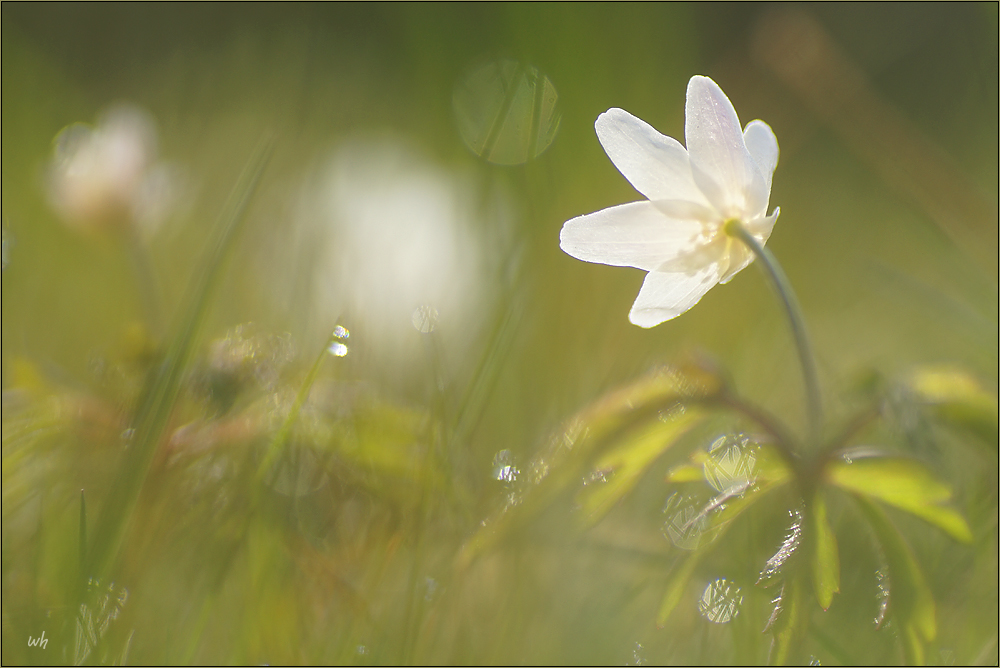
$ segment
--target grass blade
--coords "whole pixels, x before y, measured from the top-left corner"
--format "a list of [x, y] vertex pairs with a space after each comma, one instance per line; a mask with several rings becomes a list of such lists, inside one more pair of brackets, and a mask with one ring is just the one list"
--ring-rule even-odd
[[104, 505], [88, 555], [88, 571], [92, 577], [103, 577], [110, 568], [118, 550], [179, 391], [184, 372], [191, 355], [192, 348], [215, 286], [222, 273], [224, 262], [245, 219], [246, 210], [272, 152], [273, 141], [265, 139], [258, 147], [243, 171], [213, 231], [213, 238], [183, 307], [177, 329], [164, 359], [155, 373], [148, 392], [142, 400], [135, 416], [133, 440], [126, 452], [120, 473]]

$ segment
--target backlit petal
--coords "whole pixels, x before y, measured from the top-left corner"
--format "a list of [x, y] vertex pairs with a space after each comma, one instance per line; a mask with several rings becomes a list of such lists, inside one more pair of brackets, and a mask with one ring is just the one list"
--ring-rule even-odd
[[705, 205], [709, 204], [693, 180], [687, 150], [676, 140], [660, 133], [648, 124], [625, 111], [617, 108], [612, 108], [598, 117], [595, 127], [599, 139], [607, 154], [620, 172], [638, 191], [649, 199], [673, 199], [693, 201]]
[[564, 224], [560, 234], [560, 246], [563, 251], [575, 258], [590, 262], [619, 266], [631, 266], [649, 271], [659, 266], [665, 261], [691, 248], [694, 240], [701, 232], [702, 224], [696, 221], [668, 218], [649, 200], [616, 206], [571, 219]]
[[759, 196], [765, 189], [763, 177], [746, 147], [738, 116], [730, 101], [714, 81], [704, 76], [693, 76], [688, 85], [686, 107], [685, 134], [694, 180], [723, 216], [746, 218], [748, 204], [754, 208], [766, 206], [766, 201], [758, 203]]
[[766, 211], [771, 187], [773, 173], [777, 165], [779, 154], [778, 144], [774, 133], [767, 124], [759, 120], [754, 120], [749, 123], [744, 131], [744, 138], [747, 149], [758, 168], [764, 180], [766, 193], [758, 193], [755, 199], [763, 201], [763, 206], [759, 211]]
[[676, 317], [694, 306], [719, 280], [719, 270], [717, 264], [709, 264], [694, 272], [673, 272], [651, 271], [647, 276], [629, 314], [629, 321], [641, 327], [649, 328]]

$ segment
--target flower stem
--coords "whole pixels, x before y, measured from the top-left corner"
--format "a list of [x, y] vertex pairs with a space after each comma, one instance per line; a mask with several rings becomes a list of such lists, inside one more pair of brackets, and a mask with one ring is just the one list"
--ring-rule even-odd
[[732, 219], [726, 222], [724, 230], [727, 235], [737, 238], [753, 252], [770, 278], [781, 300], [789, 320], [799, 356], [807, 395], [810, 444], [814, 446], [818, 445], [822, 429], [823, 415], [815, 359], [800, 306], [788, 279], [774, 255], [751, 234], [739, 220]]

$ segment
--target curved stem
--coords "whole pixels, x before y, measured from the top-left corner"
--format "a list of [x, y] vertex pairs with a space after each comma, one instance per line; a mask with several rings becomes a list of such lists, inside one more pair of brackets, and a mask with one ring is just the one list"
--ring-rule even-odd
[[770, 278], [782, 302], [790, 323], [800, 360], [807, 395], [810, 442], [814, 447], [818, 444], [821, 433], [823, 420], [819, 386], [815, 360], [802, 313], [793, 289], [776, 258], [748, 231], [740, 221], [734, 219], [726, 222], [724, 230], [727, 235], [737, 238], [753, 252]]
[[800, 459], [795, 451], [795, 442], [785, 430], [781, 422], [762, 409], [747, 402], [731, 392], [725, 392], [711, 401], [736, 411], [755, 423], [765, 431], [773, 440], [773, 444], [787, 464], [793, 470], [798, 470], [800, 466]]

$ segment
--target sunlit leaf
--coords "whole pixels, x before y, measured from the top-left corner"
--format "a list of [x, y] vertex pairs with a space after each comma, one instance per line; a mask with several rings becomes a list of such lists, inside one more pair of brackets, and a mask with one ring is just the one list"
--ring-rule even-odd
[[[751, 484], [739, 490], [735, 489], [716, 496], [705, 505], [697, 516], [691, 519], [689, 524], [706, 518], [704, 533], [717, 540], [733, 525], [732, 521], [769, 492], [780, 486], [788, 478], [776, 475], [773, 479]], [[656, 620], [657, 625], [662, 627], [678, 604], [696, 566], [707, 550], [696, 550], [676, 567], [669, 577], [667, 587]]]
[[828, 521], [825, 503], [821, 495], [817, 494], [811, 509], [810, 528], [814, 543], [812, 555], [812, 564], [814, 585], [817, 599], [824, 610], [829, 608], [833, 599], [833, 595], [840, 591], [840, 569], [838, 545], [835, 534]]
[[[671, 430], [670, 421], [682, 408], [685, 412], [692, 409], [687, 402], [697, 402], [717, 394], [722, 388], [722, 379], [713, 372], [694, 365], [680, 367], [662, 367], [623, 387], [606, 394], [570, 419], [562, 431], [556, 434], [522, 473], [524, 489], [520, 503], [507, 505], [501, 514], [486, 523], [462, 549], [459, 564], [468, 564], [479, 554], [494, 544], [515, 527], [523, 525], [527, 520], [572, 486], [578, 484], [584, 472], [595, 463], [605, 449], [617, 447], [628, 434], [643, 424], [665, 417], [662, 429]], [[643, 456], [649, 456], [650, 451], [642, 447]]]
[[928, 406], [933, 414], [943, 421], [968, 430], [980, 438], [982, 442], [996, 450], [998, 446], [998, 400], [996, 392], [985, 388], [975, 377], [960, 369], [949, 367], [930, 367], [917, 370], [907, 381], [906, 386], [918, 401]]
[[668, 472], [666, 478], [666, 482], [670, 483], [693, 482], [699, 482], [704, 480], [703, 468], [694, 464], [684, 463], [672, 467]]
[[694, 425], [704, 417], [704, 411], [693, 409], [676, 410], [659, 419], [651, 422], [627, 434], [615, 447], [599, 458], [593, 468], [600, 471], [614, 471], [609, 480], [601, 484], [592, 484], [584, 487], [578, 495], [582, 508], [584, 524], [593, 524], [602, 518], [612, 506], [633, 488], [641, 476], [656, 459]]
[[904, 630], [904, 646], [907, 650], [907, 662], [923, 661], [923, 642], [932, 642], [936, 636], [936, 615], [935, 602], [931, 591], [910, 547], [880, 508], [860, 496], [855, 497], [874, 532], [885, 557], [889, 578], [889, 595], [888, 614], [897, 620]]
[[607, 394], [580, 412], [572, 422], [581, 425], [589, 439], [599, 439], [628, 421], [640, 411], [650, 408], [666, 408], [670, 402], [688, 399], [703, 399], [713, 395], [721, 389], [721, 379], [710, 371], [694, 365], [686, 365], [682, 367], [662, 367], [632, 383]]
[[[747, 471], [749, 478], [758, 483], [768, 483], [785, 481], [790, 477], [791, 471], [776, 449], [772, 445], [763, 444], [753, 449], [753, 463], [751, 470]], [[709, 481], [705, 470], [711, 456], [705, 450], [699, 449], [692, 453], [688, 462], [673, 466], [667, 473], [666, 482], [675, 483]]]
[[826, 468], [826, 476], [831, 483], [849, 491], [861, 494], [894, 506], [915, 515], [936, 526], [961, 542], [972, 542], [971, 532], [963, 517], [955, 510], [942, 504], [951, 498], [951, 489], [936, 478], [923, 466], [916, 461], [900, 458], [878, 457], [860, 457], [849, 461], [843, 460], [833, 462]]

